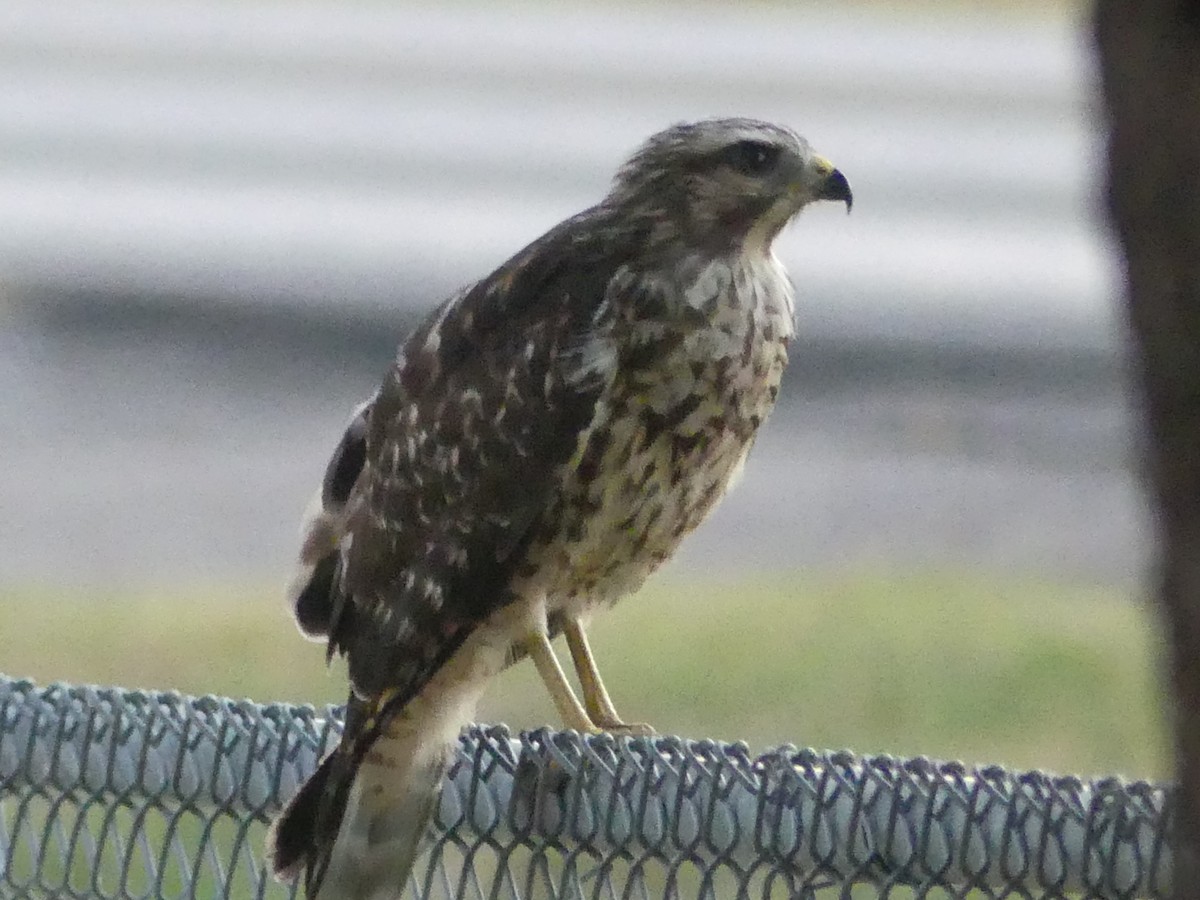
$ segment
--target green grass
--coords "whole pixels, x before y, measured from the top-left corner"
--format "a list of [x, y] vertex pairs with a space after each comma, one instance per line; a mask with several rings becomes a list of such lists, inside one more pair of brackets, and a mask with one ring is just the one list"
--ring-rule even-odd
[[[618, 707], [630, 721], [649, 721], [662, 732], [745, 741], [758, 748], [785, 742], [869, 753], [916, 754], [1081, 773], [1160, 777], [1169, 771], [1164, 703], [1157, 677], [1159, 639], [1150, 615], [1118, 590], [935, 574], [837, 577], [800, 573], [747, 583], [662, 578], [597, 621], [592, 631], [596, 653]], [[0, 670], [44, 682], [60, 680], [320, 703], [344, 698], [344, 669], [324, 669], [322, 646], [303, 641], [283, 613], [277, 588], [258, 590], [200, 589], [66, 597], [46, 591], [10, 590], [1, 597], [7, 625], [0, 634]], [[488, 694], [480, 718], [526, 727], [554, 720], [548, 699], [526, 662], [505, 674]]]

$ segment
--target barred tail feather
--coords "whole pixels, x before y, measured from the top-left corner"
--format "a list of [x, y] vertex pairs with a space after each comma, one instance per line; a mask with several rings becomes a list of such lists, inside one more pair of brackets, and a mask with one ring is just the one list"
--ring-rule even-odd
[[296, 794], [272, 826], [267, 838], [267, 852], [277, 879], [292, 882], [303, 873], [308, 900], [394, 900], [400, 896], [420, 850], [421, 842], [436, 808], [442, 781], [456, 745], [453, 740], [435, 740], [401, 711], [382, 733], [377, 727], [353, 737], [327, 757]]
[[315, 852], [314, 826], [322, 800], [329, 789], [329, 778], [335, 761], [336, 751], [324, 759], [318, 768], [300, 788], [271, 825], [266, 838], [267, 855], [275, 877], [281, 881], [292, 882], [298, 878], [307, 861]]
[[452, 747], [434, 758], [418, 761], [399, 777], [388, 765], [373, 765], [368, 758], [361, 767], [350, 792], [343, 820], [323, 871], [311, 870], [307, 889], [311, 900], [396, 900], [400, 897], [421, 849], [422, 839], [435, 812]]

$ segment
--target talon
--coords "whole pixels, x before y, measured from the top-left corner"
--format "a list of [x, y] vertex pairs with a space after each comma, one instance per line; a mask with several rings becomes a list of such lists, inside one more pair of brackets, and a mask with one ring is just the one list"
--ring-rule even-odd
[[612, 735], [635, 737], [649, 737], [657, 734], [656, 730], [647, 723], [626, 723], [618, 721], [603, 721], [595, 723], [601, 730]]

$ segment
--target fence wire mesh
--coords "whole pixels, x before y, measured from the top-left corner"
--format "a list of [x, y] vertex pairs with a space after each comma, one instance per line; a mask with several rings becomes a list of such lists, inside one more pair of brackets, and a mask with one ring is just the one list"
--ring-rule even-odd
[[[505, 728], [474, 727], [464, 733], [423, 858], [412, 875], [408, 896], [433, 900], [756, 898], [816, 900], [827, 898], [1119, 898], [1168, 896], [1170, 794], [1165, 787], [1110, 779], [1091, 781], [944, 763], [783, 748], [755, 757], [744, 746], [672, 738], [626, 739], [537, 731], [513, 738]], [[63, 685], [44, 687], [0, 676], [0, 898], [290, 897], [297, 892], [271, 881], [260, 852], [266, 824], [340, 734], [340, 711], [161, 693]]]

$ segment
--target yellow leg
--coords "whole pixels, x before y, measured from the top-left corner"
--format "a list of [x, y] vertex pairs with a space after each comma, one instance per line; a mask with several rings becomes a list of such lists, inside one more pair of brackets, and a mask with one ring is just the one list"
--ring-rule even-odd
[[541, 632], [530, 634], [524, 643], [566, 727], [580, 732], [595, 733], [601, 730], [591, 719], [585, 709], [580, 703], [565, 676], [546, 634]]
[[605, 731], [628, 734], [653, 734], [655, 730], [645, 723], [626, 723], [622, 721], [603, 683], [585, 632], [578, 620], [568, 619], [563, 623], [563, 630], [581, 686], [587, 714], [595, 725]]

